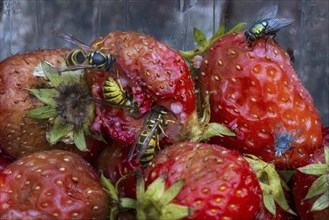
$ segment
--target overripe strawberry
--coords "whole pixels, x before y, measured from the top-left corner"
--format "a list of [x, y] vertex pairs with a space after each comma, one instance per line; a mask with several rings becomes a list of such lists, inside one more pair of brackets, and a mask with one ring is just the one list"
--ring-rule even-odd
[[130, 150], [130, 145], [123, 146], [122, 144], [115, 143], [111, 143], [105, 147], [97, 158], [95, 162], [95, 166], [98, 172], [101, 173], [113, 183], [116, 184], [120, 180], [118, 187], [119, 195], [132, 198], [135, 198], [136, 194], [135, 190], [136, 188], [136, 179], [134, 175], [128, 177], [124, 179], [119, 180], [127, 175], [133, 174], [136, 168], [141, 167], [139, 163], [134, 160], [128, 161], [127, 156]]
[[[295, 72], [285, 51], [271, 39], [258, 39], [255, 47], [249, 47], [242, 32], [225, 35], [212, 44], [206, 53], [200, 70], [199, 81], [200, 92], [203, 96], [210, 92], [211, 116], [211, 121], [222, 123], [236, 132], [236, 137], [227, 137], [213, 138], [210, 142], [224, 145], [244, 153], [250, 153], [258, 156], [267, 161], [274, 161], [278, 167], [296, 168], [305, 164], [306, 158], [322, 145], [321, 126], [321, 120], [310, 95]], [[275, 133], [276, 129], [281, 133]]]
[[296, 211], [299, 216], [301, 220], [320, 220], [329, 218], [329, 147], [325, 147], [315, 151], [313, 156], [310, 160], [310, 164], [304, 167], [299, 168], [296, 172], [294, 179], [293, 195], [294, 195]]
[[98, 177], [92, 167], [79, 156], [71, 152], [59, 150], [38, 152], [21, 158], [8, 166], [1, 172], [0, 181], [0, 212], [12, 208], [19, 208], [24, 210], [35, 209], [49, 214], [61, 219], [91, 219], [95, 218], [100, 219], [106, 219], [108, 215], [109, 201], [106, 194], [101, 185]]
[[39, 210], [29, 209], [30, 210], [12, 209], [7, 209], [2, 213], [0, 213], [0, 220], [54, 220], [58, 219], [54, 216], [43, 212]]
[[7, 166], [14, 161], [14, 158], [13, 158], [9, 155], [3, 150], [0, 147], [0, 171], [4, 169]]
[[[148, 167], [145, 174], [146, 178], [146, 193], [141, 193], [141, 189], [137, 188], [137, 215], [141, 215], [141, 209], [146, 218], [152, 218], [154, 214], [163, 217], [172, 214], [179, 214], [184, 211], [186, 219], [241, 219], [241, 215], [245, 219], [254, 219], [260, 208], [262, 196], [260, 187], [255, 174], [251, 169], [248, 163], [237, 151], [229, 150], [217, 145], [204, 144], [200, 143], [184, 142], [186, 143], [178, 143], [168, 147], [161, 151], [155, 158], [152, 165]], [[155, 211], [150, 208], [150, 203], [157, 207]], [[176, 193], [166, 193], [170, 191]], [[162, 193], [165, 199], [161, 197]], [[188, 211], [187, 209], [181, 207], [188, 207]], [[166, 188], [167, 192], [163, 193]]]
[[[90, 45], [94, 48], [102, 49], [103, 53], [109, 53], [116, 57], [116, 61], [111, 71], [106, 72], [91, 70], [88, 75], [89, 81], [92, 87], [94, 97], [105, 100], [102, 89], [106, 79], [111, 76], [122, 85], [123, 90], [134, 96], [132, 101], [139, 103], [140, 107], [136, 109], [137, 111], [137, 117], [129, 113], [129, 111], [123, 107], [113, 106], [108, 106], [100, 104], [97, 107], [97, 116], [93, 126], [94, 130], [107, 134], [118, 142], [123, 143], [131, 144], [136, 140], [139, 130], [142, 126], [146, 116], [153, 106], [163, 106], [174, 113], [165, 116], [182, 124], [183, 124], [197, 119], [196, 108], [196, 100], [194, 88], [194, 84], [192, 80], [187, 66], [181, 55], [166, 45], [149, 36], [130, 32], [114, 32], [96, 40]], [[193, 123], [189, 122], [189, 126], [182, 130], [182, 126], [177, 124], [171, 123], [164, 129], [169, 138], [167, 142], [184, 138], [185, 133], [188, 132]], [[177, 116], [177, 120], [173, 115]]]
[[[48, 50], [39, 50], [29, 53], [12, 56], [0, 62], [0, 148], [6, 150], [8, 154], [16, 158], [38, 151], [53, 149], [65, 149], [79, 152], [73, 144], [69, 144], [68, 138], [65, 140], [67, 144], [61, 141], [50, 144], [47, 138], [48, 134], [54, 120], [38, 119], [38, 120], [27, 117], [26, 114], [32, 109], [44, 106], [44, 104], [29, 93], [29, 89], [42, 89], [37, 91], [44, 91], [43, 88], [50, 88], [49, 82], [45, 78], [39, 65], [41, 61], [46, 61], [56, 66], [60, 66], [64, 59], [67, 49], [50, 49]], [[87, 138], [87, 145], [90, 151], [83, 154], [92, 160], [98, 153], [101, 142]], [[64, 87], [61, 90], [65, 97], [70, 97], [68, 91], [73, 91]], [[75, 102], [82, 103], [80, 99]], [[64, 103], [60, 103], [56, 106], [61, 105]], [[75, 93], [81, 93], [80, 90]], [[46, 113], [45, 109], [42, 113]], [[63, 98], [59, 100], [63, 101]]]

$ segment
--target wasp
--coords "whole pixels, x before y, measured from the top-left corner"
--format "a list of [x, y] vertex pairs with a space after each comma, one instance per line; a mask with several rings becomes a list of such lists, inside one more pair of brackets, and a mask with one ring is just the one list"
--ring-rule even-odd
[[158, 106], [151, 109], [150, 114], [146, 118], [142, 129], [138, 137], [130, 150], [128, 157], [129, 162], [131, 160], [136, 149], [136, 151], [138, 160], [143, 166], [147, 166], [153, 159], [155, 148], [159, 146], [159, 137], [161, 133], [167, 136], [164, 131], [164, 127], [168, 125], [169, 122], [178, 124], [173, 120], [168, 120], [164, 118], [170, 112], [176, 117], [174, 113], [162, 106]]
[[275, 18], [277, 14], [278, 8], [277, 4], [272, 6], [268, 7], [267, 7], [262, 10], [258, 13], [258, 17], [256, 20], [245, 33], [245, 37], [247, 42], [249, 45], [253, 42], [265, 36], [272, 36], [273, 40], [276, 35], [277, 32], [284, 27], [291, 25], [294, 21], [294, 19], [290, 18]]
[[66, 55], [65, 60], [67, 67], [60, 69], [59, 67], [58, 71], [60, 72], [74, 70], [90, 68], [94, 68], [106, 70], [110, 70], [117, 59], [113, 55], [103, 53], [101, 50], [97, 50], [86, 45], [83, 42], [69, 34], [60, 32], [61, 33], [56, 33], [57, 37], [64, 39], [66, 41], [79, 46], [79, 49], [73, 50]]
[[294, 148], [292, 145], [302, 134], [304, 129], [300, 128], [299, 128], [288, 131], [283, 127], [282, 123], [276, 123], [274, 129], [274, 155], [278, 158], [284, 157], [287, 161], [286, 152], [288, 150], [293, 152]]
[[130, 110], [128, 111], [131, 113], [136, 113], [141, 106], [141, 102], [134, 102], [134, 96], [123, 89], [121, 84], [119, 80], [118, 82], [111, 76], [109, 76], [106, 80], [103, 87], [103, 94], [106, 101], [111, 104], [115, 106], [120, 106], [125, 107]]

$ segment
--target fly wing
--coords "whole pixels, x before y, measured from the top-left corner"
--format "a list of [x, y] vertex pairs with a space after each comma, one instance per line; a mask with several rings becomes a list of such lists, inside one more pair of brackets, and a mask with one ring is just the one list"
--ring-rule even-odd
[[266, 28], [266, 32], [269, 33], [274, 33], [281, 29], [282, 28], [292, 24], [294, 21], [294, 19], [292, 18], [274, 18], [274, 19], [267, 20], [268, 24]]
[[278, 10], [278, 5], [270, 5], [272, 6], [265, 7], [258, 12], [257, 15], [255, 22], [257, 23], [261, 21], [266, 19], [270, 19], [275, 18], [276, 15]]
[[285, 131], [283, 127], [283, 124], [281, 123], [276, 123], [274, 126], [274, 138], [276, 141], [279, 137], [281, 133]]
[[78, 39], [74, 37], [70, 34], [62, 32], [55, 32], [56, 36], [65, 40], [66, 41], [76, 45], [83, 49], [87, 51], [94, 51], [96, 50], [86, 45], [81, 41]]
[[289, 136], [290, 134], [293, 139], [293, 141], [297, 140], [303, 133], [304, 130], [301, 128], [298, 128], [294, 129], [288, 132]]

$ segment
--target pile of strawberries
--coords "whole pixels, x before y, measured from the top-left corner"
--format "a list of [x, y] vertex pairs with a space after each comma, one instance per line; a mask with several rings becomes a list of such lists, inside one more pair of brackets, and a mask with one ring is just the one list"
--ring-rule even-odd
[[[110, 69], [87, 67], [79, 70], [58, 72], [65, 64], [69, 50], [65, 49], [38, 50], [33, 52], [9, 57], [0, 63], [0, 219], [214, 219], [327, 219], [329, 215], [329, 165], [328, 128], [324, 128], [311, 96], [296, 73], [286, 51], [270, 37], [259, 38], [251, 45], [247, 43], [243, 30], [238, 26], [225, 34], [223, 27], [209, 41], [196, 29], [196, 39], [200, 47], [191, 51], [179, 52], [149, 36], [128, 32], [114, 32], [96, 40], [89, 46], [93, 49], [112, 56], [114, 63]], [[123, 99], [133, 98], [135, 106], [109, 104], [104, 94], [104, 85], [110, 76], [120, 85]], [[142, 165], [140, 159], [147, 154], [150, 162]], [[139, 149], [144, 134], [150, 140]], [[150, 117], [156, 111], [157, 119]], [[159, 107], [166, 111], [160, 115]]]

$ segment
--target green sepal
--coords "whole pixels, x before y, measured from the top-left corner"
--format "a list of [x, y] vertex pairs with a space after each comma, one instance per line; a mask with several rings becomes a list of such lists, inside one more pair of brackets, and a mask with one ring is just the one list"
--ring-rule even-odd
[[305, 174], [311, 175], [315, 175], [317, 176], [322, 175], [326, 173], [328, 169], [328, 165], [326, 164], [311, 164], [307, 165], [303, 167], [298, 168], [299, 171]]
[[201, 55], [205, 53], [211, 46], [213, 43], [225, 34], [228, 34], [242, 30], [246, 25], [245, 23], [239, 23], [226, 33], [223, 32], [225, 32], [225, 28], [223, 24], [222, 24], [213, 36], [208, 40], [206, 40], [204, 35], [199, 29], [195, 28], [194, 29], [194, 37], [196, 42], [198, 43], [199, 47], [195, 49], [187, 51], [179, 51], [179, 53], [183, 56], [186, 61], [191, 63], [193, 58], [197, 55]]
[[195, 27], [193, 31], [194, 37], [194, 39], [198, 45], [202, 47], [207, 46], [205, 45], [207, 40], [205, 34], [197, 28]]
[[211, 44], [223, 35], [225, 34], [225, 26], [223, 22], [215, 33], [211, 38], [210, 40]]
[[241, 30], [245, 28], [246, 24], [247, 23], [240, 23], [236, 25], [235, 25], [232, 29], [227, 32], [226, 34], [230, 34], [235, 32], [239, 32]]
[[58, 95], [58, 91], [55, 89], [28, 89], [28, 91], [42, 102], [55, 108], [56, 104], [53, 98], [57, 96]]
[[54, 117], [57, 114], [55, 109], [53, 107], [49, 106], [44, 106], [34, 109], [31, 110], [26, 113], [26, 116], [30, 118], [41, 119], [45, 119]]
[[164, 184], [165, 178], [166, 177], [162, 176], [158, 178], [153, 182], [148, 187], [145, 193], [145, 197], [148, 199], [152, 199], [156, 200], [156, 201], [160, 199], [164, 190]]
[[324, 152], [326, 164], [328, 164], [329, 167], [329, 146], [324, 146]]
[[329, 207], [329, 192], [326, 192], [315, 201], [311, 209], [311, 211], [320, 211], [325, 209]]
[[223, 137], [224, 135], [227, 136], [235, 136], [235, 133], [231, 131], [231, 130], [224, 126], [218, 123], [209, 123], [206, 127], [204, 133], [203, 131], [203, 135], [202, 139], [205, 140], [211, 137], [218, 136]]
[[45, 61], [41, 61], [41, 65], [43, 70], [43, 72], [46, 77], [50, 82], [50, 84], [54, 87], [58, 87], [62, 82], [60, 75], [52, 65]]
[[272, 195], [265, 193], [267, 194], [263, 194], [263, 202], [265, 207], [272, 215], [276, 216], [276, 208], [275, 201]]
[[120, 207], [121, 207], [125, 209], [136, 209], [137, 207], [137, 203], [135, 199], [128, 198], [124, 197], [126, 198], [121, 198], [120, 201]]
[[322, 175], [316, 179], [312, 184], [307, 193], [307, 194], [304, 199], [309, 199], [322, 194], [329, 190], [329, 186], [327, 182], [327, 178], [326, 175]]
[[79, 128], [81, 129], [74, 129], [73, 132], [73, 139], [76, 146], [80, 151], [88, 151], [86, 142], [83, 128]]
[[111, 181], [107, 178], [105, 177], [103, 173], [101, 173], [100, 180], [101, 178], [101, 182], [105, 190], [109, 196], [112, 200], [117, 201], [119, 200], [118, 193], [115, 188]]
[[[267, 198], [262, 201], [264, 201], [264, 205], [268, 211], [275, 215], [272, 210], [275, 210], [275, 203], [273, 206], [272, 200], [267, 197], [271, 197], [283, 210], [291, 214], [296, 215], [296, 213], [290, 208], [288, 203], [285, 197], [282, 185], [283, 180], [282, 180], [277, 172], [273, 163], [267, 163], [253, 155], [247, 154], [245, 158], [251, 166], [253, 170], [256, 174], [258, 178], [259, 183], [263, 192], [263, 197]], [[287, 187], [285, 183], [285, 187]]]
[[191, 211], [191, 209], [189, 207], [175, 204], [167, 204], [163, 209], [162, 215], [161, 215], [159, 219], [161, 220], [165, 220], [172, 219], [170, 220], [178, 219], [182, 219], [192, 214]]
[[182, 188], [185, 183], [185, 181], [183, 180], [179, 180], [165, 191], [162, 196], [159, 200], [158, 202], [160, 207], [162, 207], [170, 203], [179, 193], [182, 189]]
[[61, 139], [68, 135], [69, 133], [73, 131], [73, 125], [71, 124], [67, 124], [63, 123], [61, 116], [57, 116], [54, 120], [54, 124], [50, 132], [50, 136], [49, 140], [50, 144], [55, 144]]

